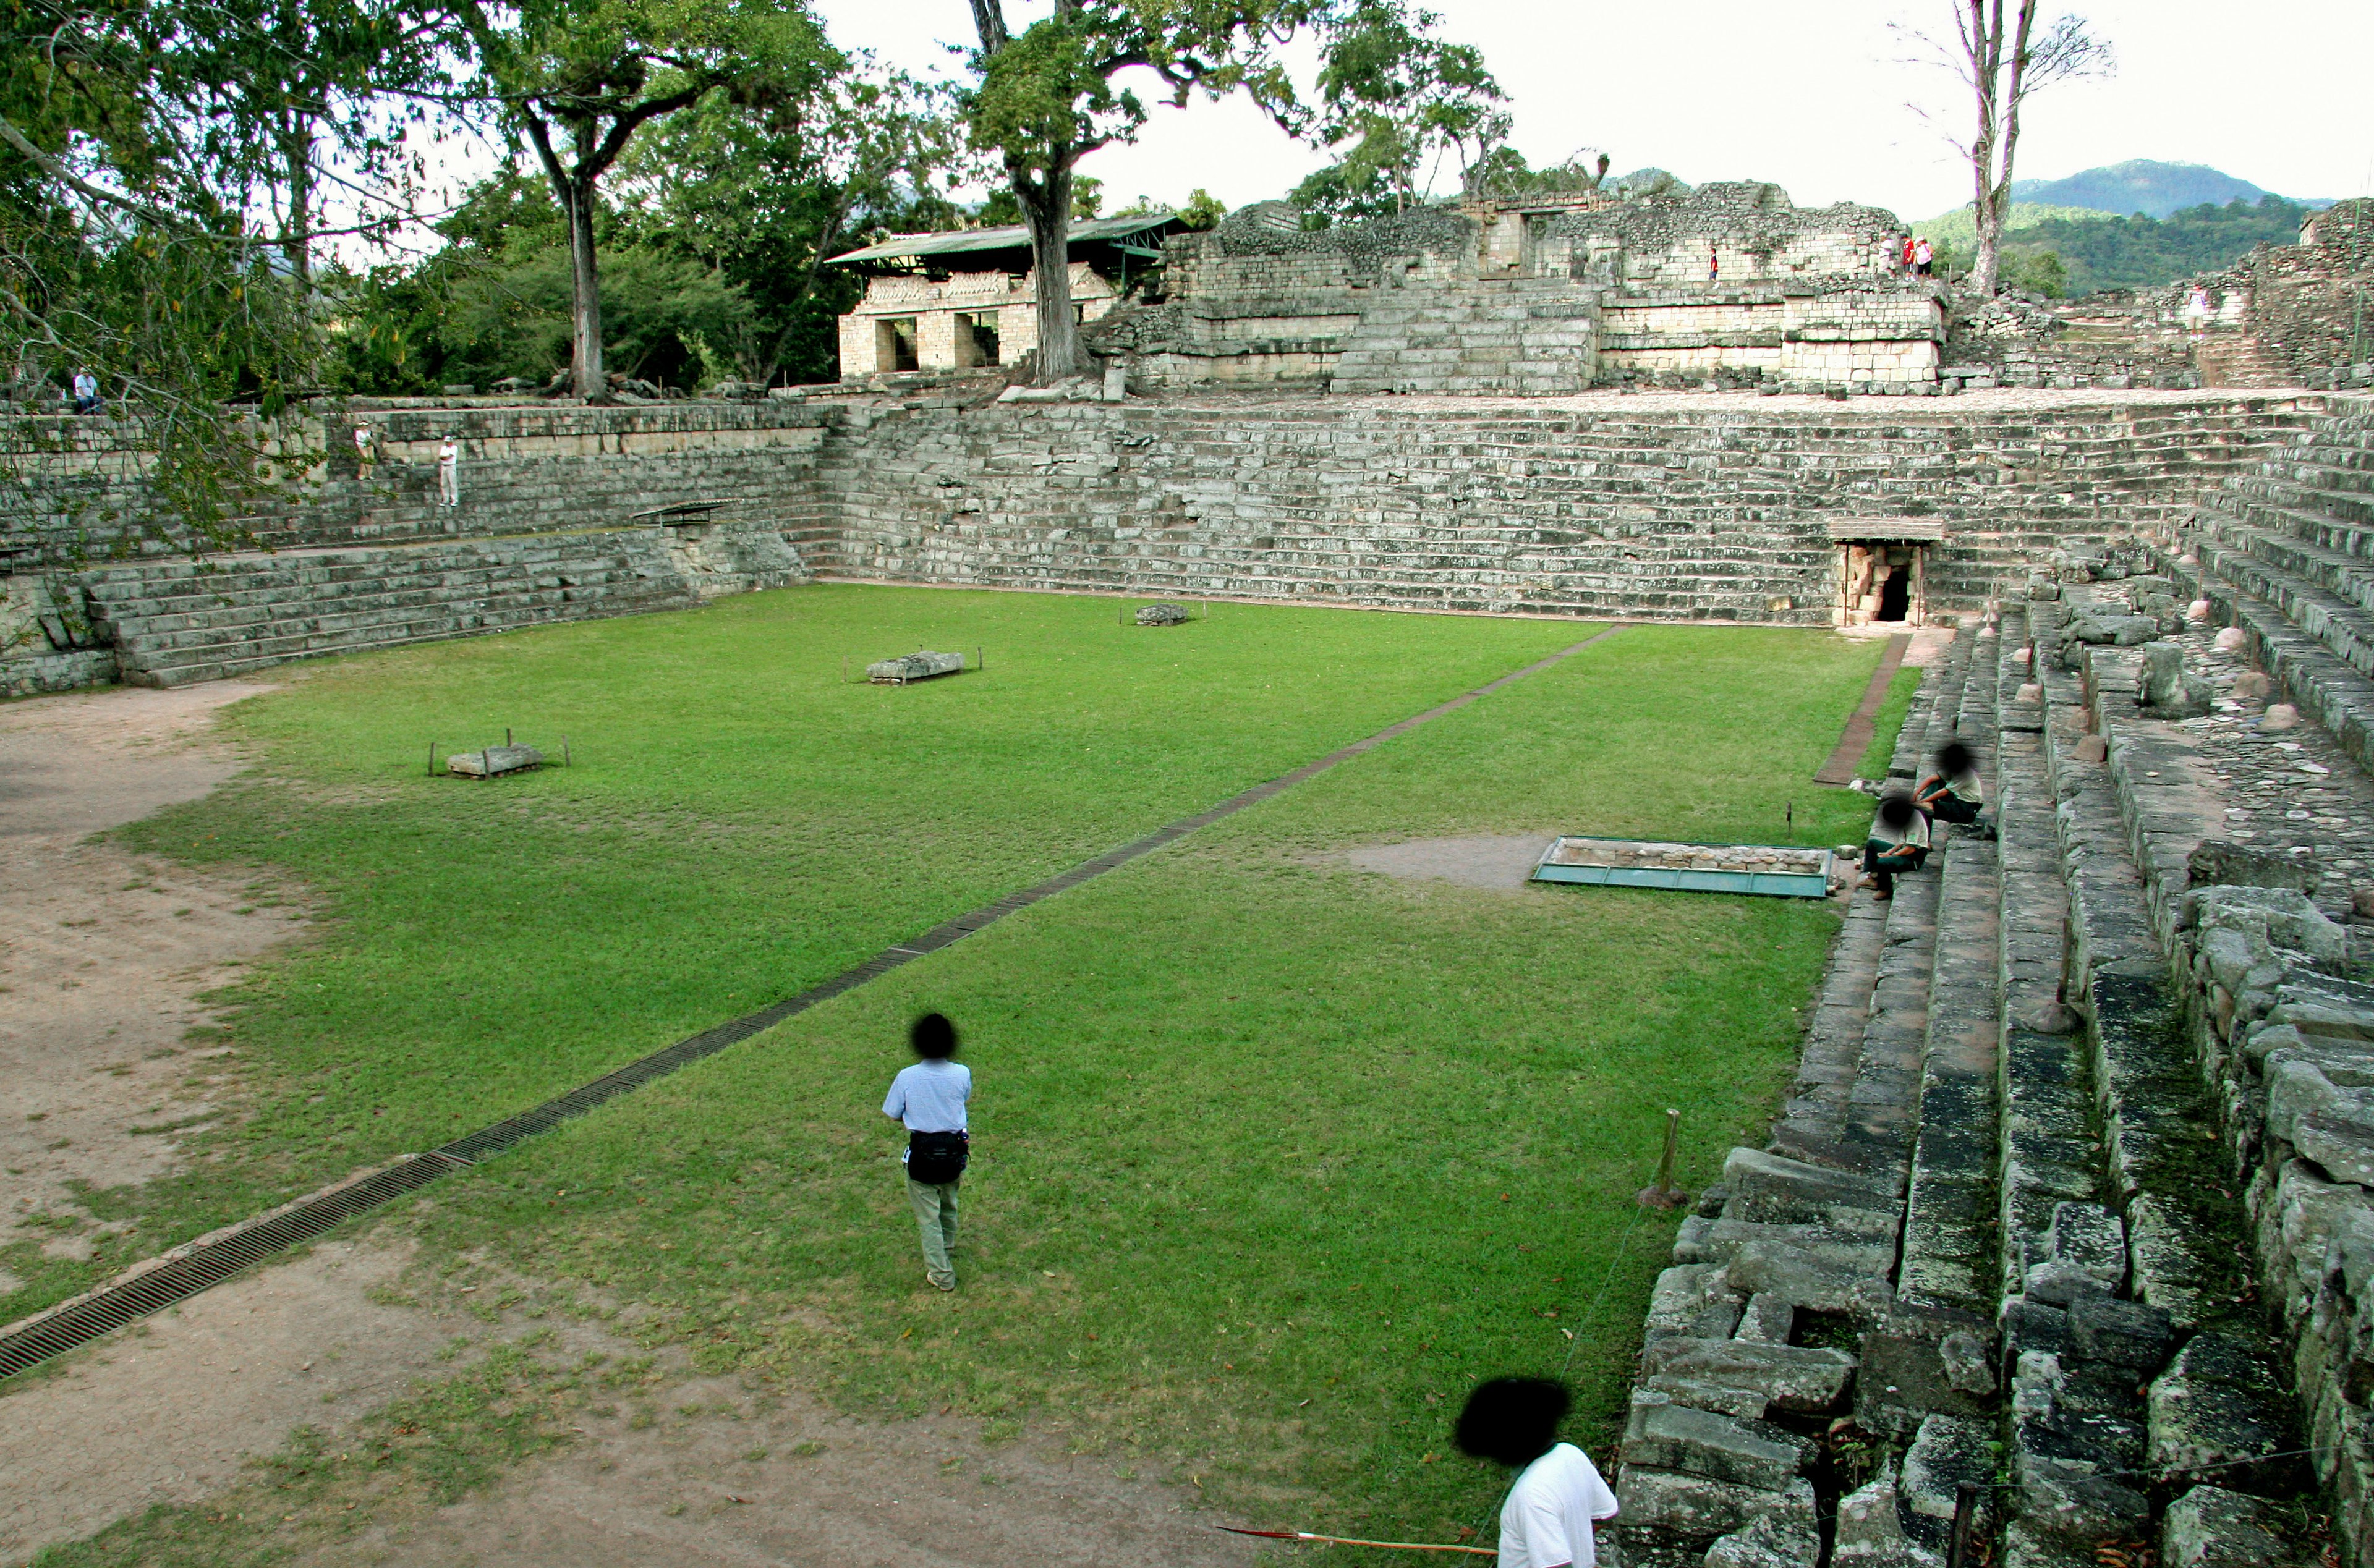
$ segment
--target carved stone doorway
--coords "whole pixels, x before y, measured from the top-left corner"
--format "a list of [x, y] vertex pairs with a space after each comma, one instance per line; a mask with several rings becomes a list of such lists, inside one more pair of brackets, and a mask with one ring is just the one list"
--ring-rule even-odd
[[1846, 626], [1885, 624], [1916, 627], [1925, 624], [1928, 550], [1943, 539], [1943, 524], [1922, 519], [1853, 519], [1829, 523], [1828, 532], [1839, 551], [1837, 601], [1833, 604], [1832, 624]]

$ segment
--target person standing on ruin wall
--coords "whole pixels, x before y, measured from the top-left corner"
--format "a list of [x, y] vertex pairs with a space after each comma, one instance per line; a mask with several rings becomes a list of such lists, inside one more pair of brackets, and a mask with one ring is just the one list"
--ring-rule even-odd
[[1908, 231], [1901, 236], [1898, 247], [1898, 261], [1901, 269], [1909, 275], [1911, 272], [1916, 263], [1914, 239]]
[[456, 439], [449, 435], [441, 441], [438, 455], [439, 504], [441, 508], [458, 509], [459, 499], [458, 468], [459, 448]]
[[1933, 251], [1932, 244], [1926, 237], [1917, 237], [1914, 245], [1915, 272], [1918, 275], [1926, 277], [1933, 275]]
[[2204, 336], [2213, 312], [2209, 293], [2204, 286], [2196, 285], [2190, 293], [2184, 310], [2188, 333], [2196, 342]]
[[900, 1122], [908, 1131], [908, 1149], [901, 1157], [911, 1210], [917, 1221], [928, 1281], [942, 1292], [954, 1292], [957, 1282], [950, 1257], [958, 1236], [958, 1188], [970, 1153], [967, 1108], [973, 1084], [970, 1069], [952, 1059], [959, 1045], [954, 1026], [946, 1017], [934, 1012], [919, 1018], [911, 1028], [911, 1046], [918, 1060], [897, 1074], [882, 1106], [884, 1115]]
[[377, 456], [374, 436], [367, 421], [358, 420], [353, 435], [358, 459], [358, 477], [359, 481], [368, 482], [374, 472]]

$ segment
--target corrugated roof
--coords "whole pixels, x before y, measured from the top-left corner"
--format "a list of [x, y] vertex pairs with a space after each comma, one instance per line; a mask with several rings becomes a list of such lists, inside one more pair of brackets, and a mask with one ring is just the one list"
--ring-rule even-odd
[[1941, 543], [1945, 535], [1945, 522], [1938, 518], [1858, 518], [1828, 521], [1826, 528], [1832, 542], [1916, 543]]
[[[1015, 226], [905, 236], [828, 259], [833, 264], [1028, 248], [1029, 235], [1027, 227]], [[1070, 242], [1122, 239], [1158, 228], [1176, 219], [1176, 213], [1161, 212], [1072, 223], [1069, 233]]]

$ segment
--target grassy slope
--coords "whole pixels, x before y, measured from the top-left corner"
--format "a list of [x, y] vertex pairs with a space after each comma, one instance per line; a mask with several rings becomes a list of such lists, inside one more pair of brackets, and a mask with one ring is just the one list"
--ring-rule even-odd
[[[128, 1262], [354, 1168], [495, 1120], [675, 1039], [805, 988], [879, 949], [1574, 641], [1588, 629], [1561, 623], [1222, 607], [1212, 621], [1159, 630], [1116, 626], [1111, 601], [828, 586], [739, 598], [700, 611], [552, 628], [309, 667], [291, 689], [233, 709], [230, 732], [253, 743], [267, 765], [216, 796], [129, 829], [136, 847], [189, 860], [291, 876], [323, 900], [318, 942], [264, 965], [234, 1000], [249, 1114], [230, 1130], [190, 1135], [196, 1157], [183, 1176], [89, 1199], [94, 1212], [139, 1221], [85, 1264], [43, 1257], [29, 1240], [0, 1253], [27, 1288], [0, 1299], [0, 1322], [72, 1293]], [[545, 745], [568, 734], [578, 766], [485, 785], [424, 777], [429, 742], [449, 751], [499, 738], [505, 725]], [[840, 660], [958, 644], [987, 647], [988, 672], [901, 689], [840, 683]]]
[[[639, 1305], [641, 1333], [689, 1345], [706, 1365], [825, 1387], [849, 1407], [898, 1412], [950, 1403], [1007, 1423], [1026, 1413], [1124, 1464], [1166, 1459], [1225, 1506], [1306, 1526], [1440, 1535], [1488, 1507], [1498, 1482], [1446, 1455], [1444, 1423], [1468, 1379], [1509, 1368], [1557, 1370], [1577, 1328], [1586, 1437], [1608, 1437], [1670, 1219], [1634, 1224], [1667, 1104], [1686, 1106], [1685, 1181], [1703, 1183], [1734, 1141], [1758, 1141], [1836, 920], [1826, 906], [1567, 887], [1510, 894], [1401, 883], [1345, 869], [1332, 852], [1348, 844], [1440, 833], [1575, 831], [1774, 840], [1793, 801], [1801, 842], [1852, 837], [1869, 802], [1804, 785], [1868, 676], [1876, 646], [1805, 633], [1637, 629], [1146, 861], [1013, 919], [442, 1189], [429, 1235]], [[981, 1089], [959, 1295], [922, 1289], [888, 1128], [873, 1115], [909, 1015], [927, 1005], [960, 1019]]]

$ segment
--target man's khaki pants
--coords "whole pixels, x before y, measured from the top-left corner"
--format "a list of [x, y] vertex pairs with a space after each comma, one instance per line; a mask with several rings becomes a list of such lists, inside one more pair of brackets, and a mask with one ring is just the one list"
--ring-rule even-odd
[[956, 1281], [949, 1255], [958, 1239], [959, 1180], [940, 1184], [927, 1184], [909, 1179], [907, 1183], [911, 1207], [918, 1223], [923, 1253], [931, 1283], [945, 1289], [952, 1288]]

